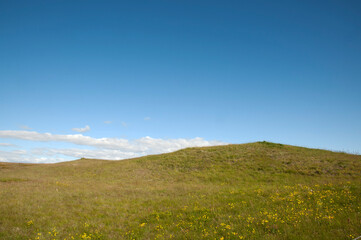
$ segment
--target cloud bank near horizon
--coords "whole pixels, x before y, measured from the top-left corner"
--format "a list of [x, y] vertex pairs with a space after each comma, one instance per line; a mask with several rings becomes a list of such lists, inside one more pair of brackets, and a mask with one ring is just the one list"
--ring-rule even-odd
[[79, 158], [95, 158], [113, 160], [118, 160], [142, 156], [152, 154], [157, 154], [170, 152], [189, 147], [197, 147], [223, 145], [228, 144], [220, 141], [208, 141], [201, 138], [186, 139], [182, 138], [176, 139], [162, 139], [152, 138], [148, 136], [133, 140], [129, 140], [120, 138], [94, 138], [89, 136], [85, 136], [81, 134], [74, 134], [64, 135], [48, 133], [41, 133], [34, 131], [10, 130], [0, 130], [0, 138], [24, 140], [36, 142], [61, 142], [74, 144], [76, 145], [89, 147], [91, 149], [83, 149], [71, 148], [67, 149], [47, 148], [34, 148], [30, 150], [22, 150], [0, 151], [0, 161], [7, 162], [23, 162], [46, 163], [73, 160]]

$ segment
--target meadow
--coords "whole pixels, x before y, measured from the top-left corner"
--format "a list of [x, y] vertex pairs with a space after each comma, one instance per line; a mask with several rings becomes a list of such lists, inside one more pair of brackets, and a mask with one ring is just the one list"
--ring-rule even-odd
[[184, 149], [176, 152], [119, 161], [110, 161], [91, 159], [84, 159], [54, 164], [32, 164], [0, 163], [0, 239], [168, 239], [305, 239], [353, 239], [361, 235], [361, 155], [306, 148], [266, 142], [258, 142], [246, 144]]

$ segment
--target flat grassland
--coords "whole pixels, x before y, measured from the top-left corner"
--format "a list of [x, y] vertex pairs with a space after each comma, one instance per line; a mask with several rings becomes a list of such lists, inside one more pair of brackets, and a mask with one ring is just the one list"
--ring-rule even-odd
[[155, 155], [120, 161], [110, 161], [89, 159], [53, 164], [28, 164], [0, 163], [0, 239], [180, 239], [353, 239], [361, 234], [361, 155], [356, 155], [263, 142], [246, 144], [198, 148], [190, 148], [167, 154]]

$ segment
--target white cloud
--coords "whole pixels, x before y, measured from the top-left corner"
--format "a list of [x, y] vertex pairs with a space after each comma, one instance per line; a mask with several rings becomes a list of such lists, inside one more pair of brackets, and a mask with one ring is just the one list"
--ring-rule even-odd
[[0, 146], [7, 147], [12, 147], [17, 146], [15, 144], [5, 143], [0, 143]]
[[80, 133], [89, 131], [90, 129], [91, 128], [87, 125], [83, 128], [72, 128], [72, 131], [80, 132]]
[[33, 131], [28, 131], [6, 130], [2, 130], [0, 133], [0, 138], [6, 138], [19, 139], [33, 141], [48, 142], [52, 141], [73, 143], [79, 145], [91, 146], [101, 148], [115, 149], [122, 148], [129, 148], [130, 146], [128, 140], [124, 139], [110, 138], [94, 138], [80, 134], [60, 135], [48, 133], [40, 133]]
[[21, 125], [20, 128], [26, 130], [30, 130], [33, 129], [28, 126], [26, 125]]
[[57, 156], [52, 157], [40, 156], [34, 155], [24, 150], [20, 151], [16, 150], [18, 151], [0, 151], [0, 162], [12, 162], [33, 163], [53, 163], [67, 161], [71, 160], [73, 159], [59, 157]]
[[108, 120], [103, 122], [106, 124], [111, 124], [113, 122]]
[[66, 142], [89, 147], [93, 147], [93, 149], [78, 149], [74, 148], [70, 149], [39, 148], [31, 150], [31, 153], [7, 152], [0, 152], [0, 161], [30, 162], [32, 157], [36, 160], [32, 162], [54, 162], [64, 158], [61, 156], [66, 156], [74, 158], [92, 158], [116, 160], [141, 156], [151, 154], [157, 154], [170, 152], [189, 147], [195, 147], [219, 145], [227, 144], [219, 141], [208, 141], [201, 138], [185, 139], [181, 138], [177, 139], [158, 139], [149, 137], [145, 137], [129, 141], [128, 139], [114, 138], [94, 138], [80, 134], [66, 135], [60, 135], [48, 133], [40, 133], [33, 131], [2, 130], [4, 131], [0, 131], [0, 138], [9, 138], [33, 141], [48, 142], [52, 141], [59, 142]]
[[63, 155], [78, 159], [79, 158], [91, 158], [95, 159], [116, 160], [120, 160], [128, 158], [132, 158], [140, 156], [142, 156], [143, 155], [139, 153], [125, 152], [117, 150], [105, 149], [59, 149], [43, 148], [40, 148], [32, 150], [32, 154], [48, 156], [47, 157], [51, 156], [62, 155]]
[[151, 118], [149, 117], [145, 117], [144, 120], [147, 121], [151, 120]]

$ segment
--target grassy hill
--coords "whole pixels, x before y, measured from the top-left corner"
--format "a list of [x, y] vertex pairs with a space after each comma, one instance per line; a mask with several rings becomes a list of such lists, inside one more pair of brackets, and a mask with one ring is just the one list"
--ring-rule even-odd
[[213, 239], [350, 239], [361, 235], [361, 156], [264, 142], [247, 144], [185, 149], [173, 153], [149, 156], [121, 161], [112, 161], [85, 159], [55, 164], [28, 164], [0, 163], [0, 239]]

